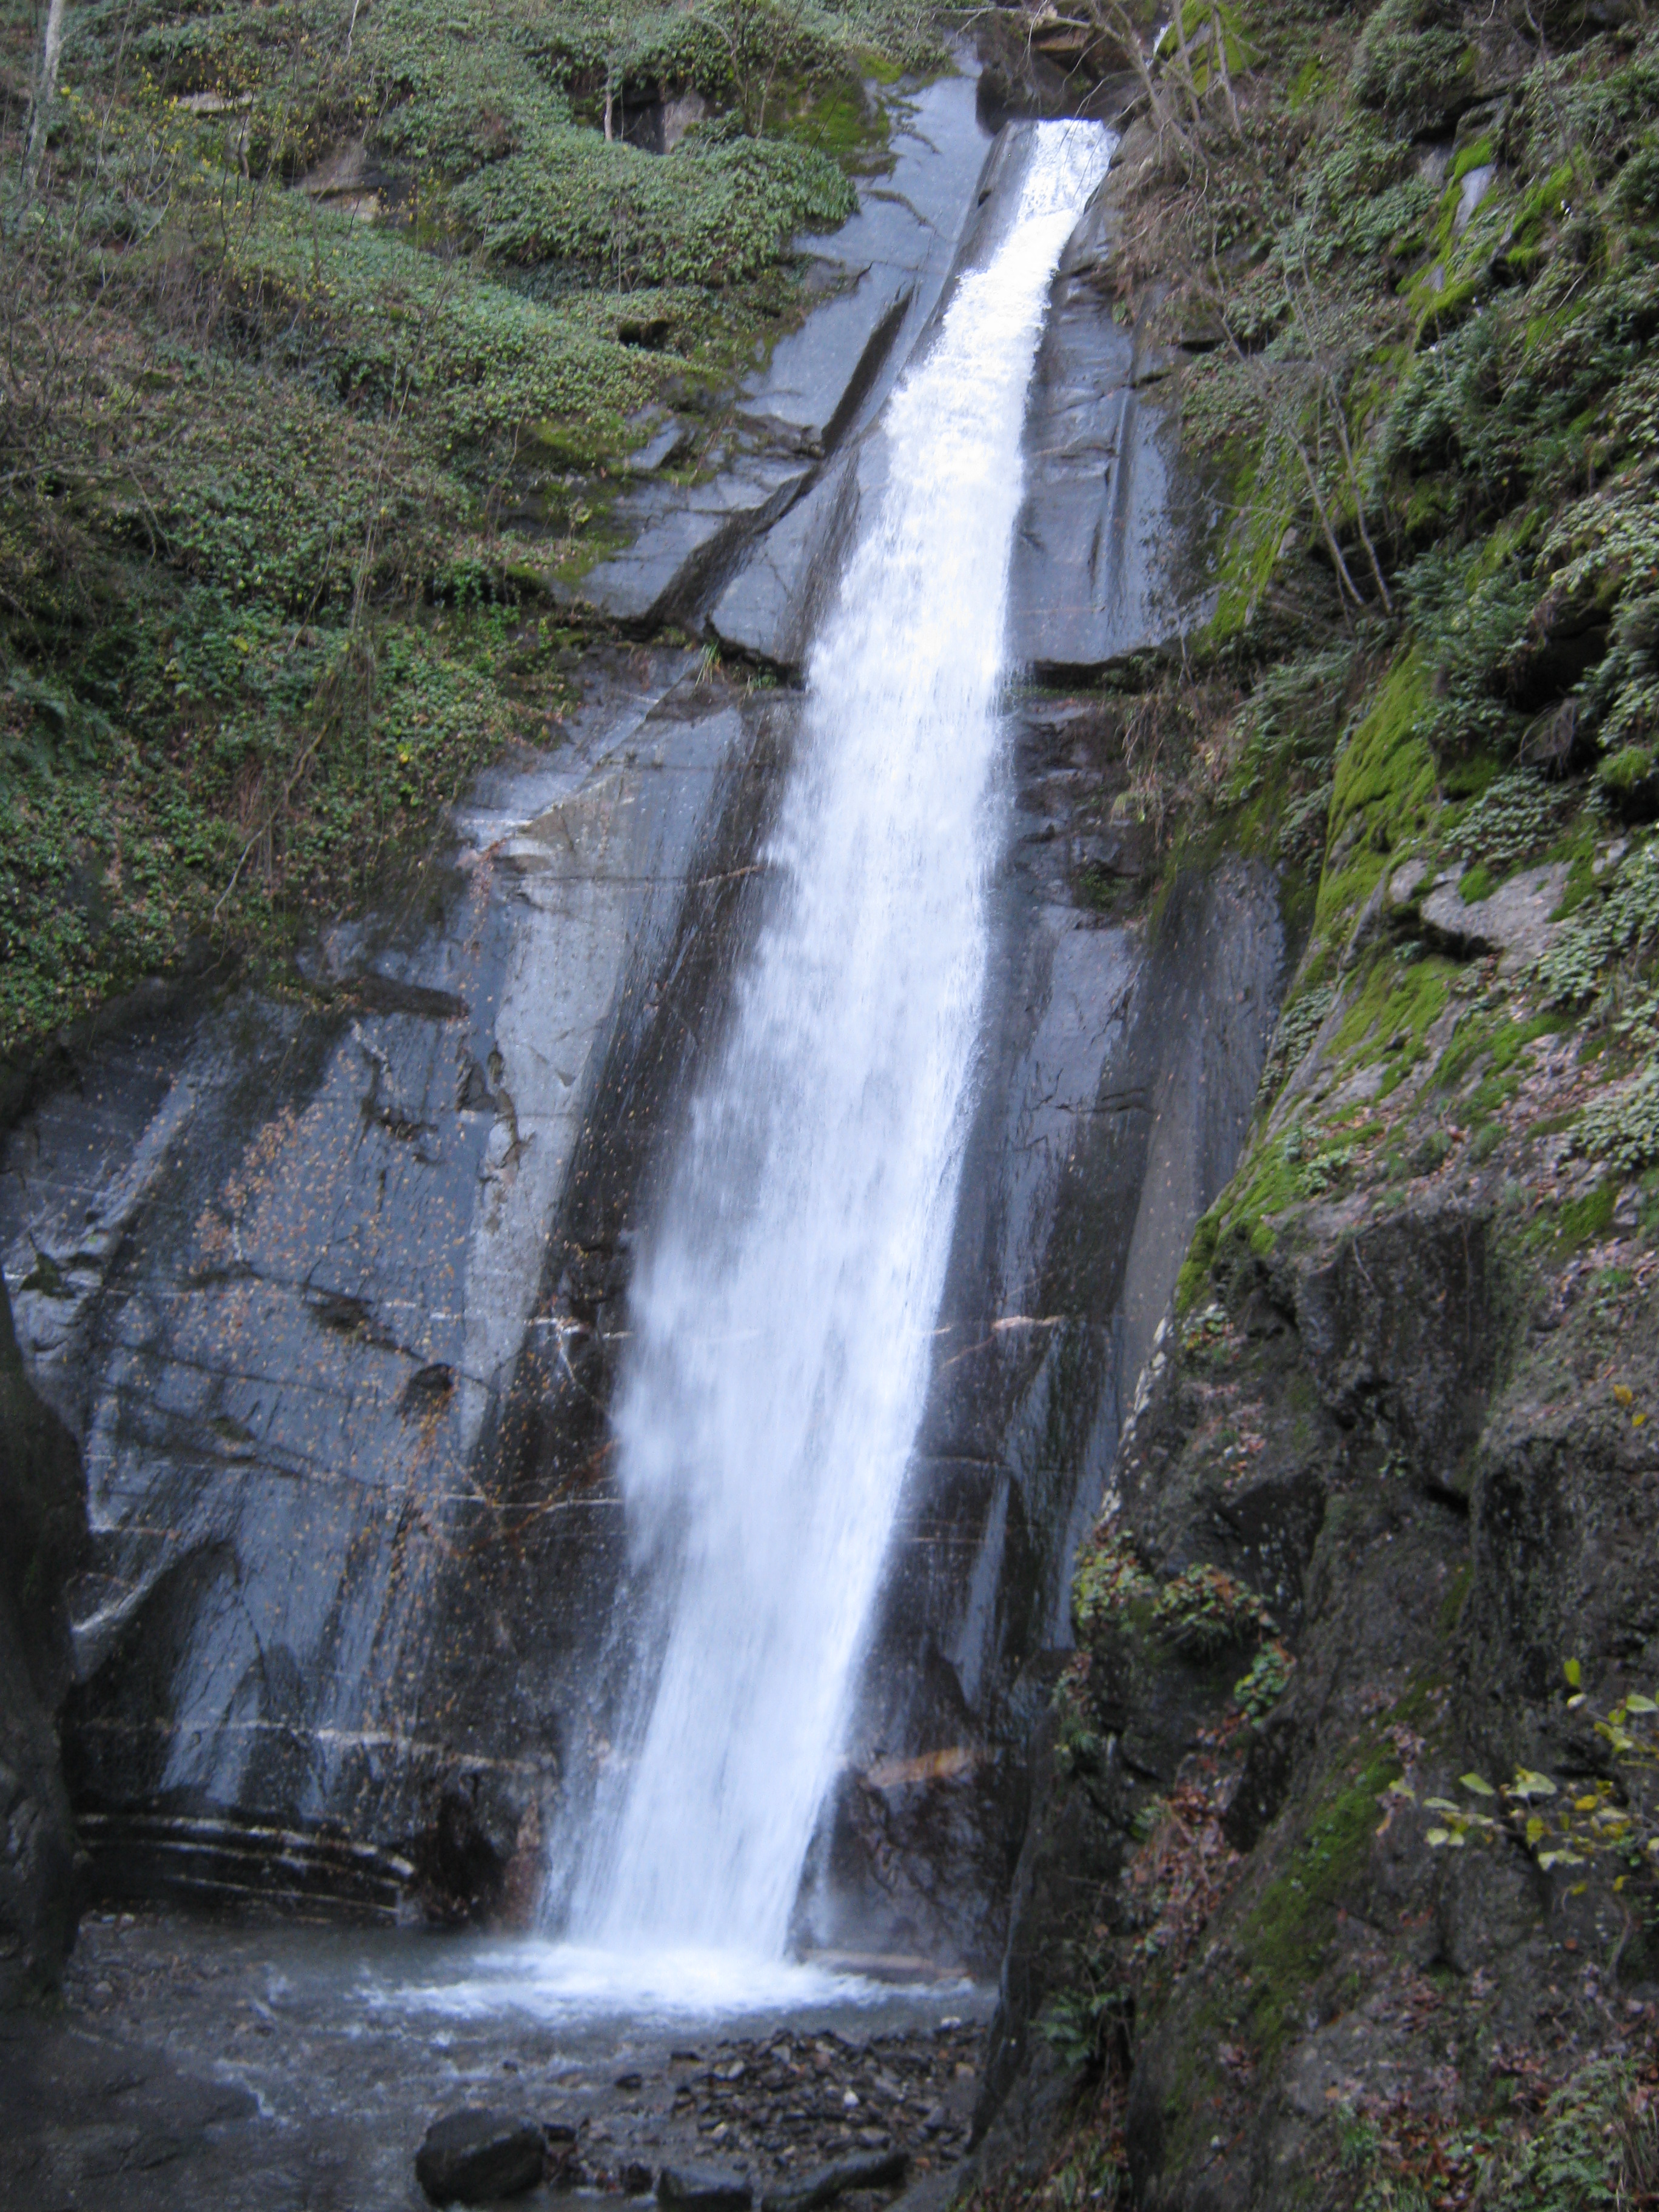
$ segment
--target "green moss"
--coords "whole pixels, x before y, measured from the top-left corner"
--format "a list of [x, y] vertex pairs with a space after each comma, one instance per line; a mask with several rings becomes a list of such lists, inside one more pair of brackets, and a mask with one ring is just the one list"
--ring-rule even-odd
[[1498, 881], [1486, 864], [1478, 864], [1467, 871], [1460, 879], [1458, 886], [1460, 897], [1464, 904], [1469, 905], [1489, 897], [1498, 887]]
[[1505, 258], [1516, 275], [1528, 273], [1546, 223], [1562, 220], [1569, 213], [1576, 184], [1574, 166], [1570, 160], [1558, 166], [1524, 195], [1512, 219], [1509, 234], [1510, 243]]
[[1223, 1215], [1214, 1206], [1201, 1217], [1195, 1228], [1188, 1254], [1179, 1272], [1175, 1291], [1175, 1304], [1177, 1313], [1184, 1314], [1194, 1304], [1207, 1283], [1220, 1232]]
[[1462, 1018], [1436, 1069], [1433, 1080], [1437, 1088], [1450, 1091], [1484, 1061], [1492, 1075], [1506, 1074], [1522, 1054], [1538, 1036], [1564, 1034], [1574, 1026], [1570, 1018], [1559, 1013], [1540, 1014], [1518, 1023], [1504, 1017], [1474, 1012]]
[[1247, 2030], [1264, 2063], [1271, 2063], [1286, 2039], [1299, 2030], [1310, 1993], [1325, 1966], [1339, 1905], [1357, 1900], [1379, 1817], [1378, 1799], [1401, 1771], [1399, 1758], [1390, 1751], [1370, 1750], [1316, 1801], [1286, 1854], [1283, 1869], [1264, 1889], [1240, 1927], [1233, 1948], [1246, 1977]]
[[1555, 1249], [1564, 1254], [1604, 1238], [1610, 1228], [1618, 1190], [1613, 1182], [1606, 1182], [1582, 1198], [1562, 1205], [1556, 1212], [1551, 1226]]
[[1376, 703], [1336, 762], [1328, 831], [1328, 853], [1348, 852], [1345, 862], [1333, 873], [1328, 858], [1316, 908], [1316, 929], [1332, 930], [1341, 915], [1361, 904], [1375, 887], [1396, 848], [1417, 830], [1434, 801], [1435, 761], [1418, 728], [1425, 698], [1424, 677], [1416, 654], [1411, 652], [1395, 664], [1380, 689]]
[[1496, 158], [1494, 143], [1490, 135], [1484, 134], [1456, 150], [1448, 173], [1448, 185], [1455, 186], [1473, 170], [1492, 163]]
[[1288, 97], [1292, 109], [1300, 109], [1310, 106], [1322, 97], [1328, 84], [1328, 73], [1322, 58], [1316, 53], [1304, 62], [1289, 84]]
[[1239, 1175], [1218, 1203], [1226, 1236], [1240, 1239], [1260, 1257], [1269, 1256], [1276, 1245], [1276, 1234], [1269, 1218], [1288, 1210], [1301, 1200], [1298, 1182], [1300, 1152], [1286, 1157], [1285, 1138], [1275, 1138], [1261, 1141], [1248, 1156]]
[[1477, 750], [1461, 754], [1446, 761], [1441, 769], [1441, 791], [1449, 803], [1483, 799], [1503, 773], [1499, 762], [1490, 753]]
[[1654, 755], [1646, 746], [1630, 745], [1600, 763], [1596, 771], [1598, 783], [1620, 797], [1627, 796], [1650, 780], [1654, 771]]
[[1395, 1081], [1422, 1057], [1427, 1032], [1444, 1009], [1451, 981], [1458, 972], [1454, 963], [1436, 956], [1408, 963], [1386, 957], [1374, 963], [1358, 995], [1342, 1020], [1333, 1044], [1333, 1055], [1343, 1065], [1366, 1066], [1386, 1058], [1396, 1061], [1391, 1071]]
[[780, 128], [781, 135], [829, 157], [845, 170], [863, 173], [888, 166], [889, 111], [884, 104], [869, 99], [857, 76], [808, 85], [799, 97], [789, 104]]
[[1283, 538], [1300, 505], [1302, 490], [1290, 473], [1295, 460], [1288, 449], [1276, 457], [1234, 440], [1229, 456], [1227, 499], [1237, 518], [1224, 544], [1217, 584], [1217, 609], [1203, 635], [1209, 644], [1218, 646], [1244, 632], [1274, 573]]
[[1425, 284], [1413, 295], [1419, 311], [1417, 341], [1419, 346], [1440, 340], [1467, 321], [1477, 307], [1485, 283], [1483, 276], [1448, 280], [1436, 291]]
[[1449, 1636], [1455, 1627], [1473, 1581], [1474, 1571], [1472, 1564], [1466, 1562], [1453, 1576], [1441, 1604], [1437, 1625], [1442, 1638]]

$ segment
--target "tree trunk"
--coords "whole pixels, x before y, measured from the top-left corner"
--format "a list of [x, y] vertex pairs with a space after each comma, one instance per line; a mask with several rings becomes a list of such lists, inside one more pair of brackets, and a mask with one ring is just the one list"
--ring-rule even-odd
[[31, 121], [24, 165], [24, 190], [32, 191], [40, 160], [45, 149], [50, 110], [55, 95], [64, 34], [65, 0], [50, 0], [32, 103]]

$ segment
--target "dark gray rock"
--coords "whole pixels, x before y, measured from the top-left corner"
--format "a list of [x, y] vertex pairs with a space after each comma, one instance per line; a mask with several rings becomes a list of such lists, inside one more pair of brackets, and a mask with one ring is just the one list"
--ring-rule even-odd
[[762, 2198], [762, 2212], [816, 2212], [852, 2191], [888, 2187], [902, 2180], [908, 2167], [908, 2154], [901, 2148], [841, 2162], [805, 2178], [797, 2185], [769, 2191]]
[[800, 332], [779, 343], [765, 370], [750, 380], [742, 394], [744, 412], [790, 423], [808, 447], [831, 451], [840, 436], [873, 416], [905, 364], [945, 284], [986, 162], [991, 137], [977, 115], [974, 77], [963, 73], [884, 95], [890, 119], [889, 147], [894, 162], [887, 175], [860, 185], [859, 213], [832, 235], [799, 241], [825, 269], [840, 273], [845, 286], [816, 311]]
[[[737, 394], [734, 434], [711, 462], [708, 479], [691, 487], [654, 482], [623, 495], [611, 518], [630, 542], [588, 572], [574, 595], [622, 622], [644, 629], [691, 621], [719, 599], [754, 542], [773, 531], [812, 482], [815, 467], [878, 410], [941, 294], [985, 157], [988, 134], [976, 118], [972, 76], [944, 76], [922, 89], [882, 94], [892, 119], [890, 173], [860, 187], [860, 211], [834, 235], [799, 241], [818, 265], [822, 298], [800, 329], [782, 337]], [[769, 613], [763, 579], [751, 610], [738, 603], [714, 624], [717, 638], [755, 656], [786, 665], [802, 634], [798, 609]], [[817, 537], [797, 531], [768, 559], [786, 575], [786, 603], [797, 570], [811, 567]], [[629, 465], [641, 471], [659, 468], [672, 451], [665, 429]]]
[[664, 2167], [657, 2180], [657, 2202], [676, 2209], [676, 2212], [746, 2212], [753, 2199], [752, 2186], [746, 2178], [732, 2172], [713, 2169]]
[[1148, 382], [1170, 367], [1113, 319], [1111, 295], [1104, 279], [1109, 252], [1110, 201], [1104, 196], [1081, 222], [1063, 257], [1033, 384], [1026, 434], [1027, 494], [1010, 575], [1010, 653], [1041, 674], [1061, 680], [1167, 640], [1204, 617], [1210, 602], [1203, 556], [1213, 520], [1211, 504], [1176, 461], [1176, 420]]
[[[1108, 272], [1112, 212], [1105, 195], [1082, 217], [1062, 258], [1033, 382], [1026, 435], [1027, 496], [1010, 567], [1009, 655], [1047, 680], [1068, 681], [1124, 656], [1170, 641], [1206, 615], [1212, 600], [1206, 562], [1217, 510], [1204, 487], [1177, 463], [1176, 419], [1157, 386], [1185, 357], [1116, 324]], [[879, 429], [856, 456], [818, 477], [778, 519], [766, 523], [708, 607], [708, 629], [721, 645], [783, 668], [798, 671], [860, 510], [880, 482]], [[917, 276], [909, 307], [865, 400], [846, 415], [846, 427], [862, 440], [880, 401], [925, 336], [957, 272], [989, 252], [1018, 195], [1032, 143], [1030, 125], [1016, 122], [1002, 128], [985, 163], [975, 193], [954, 225], [945, 267], [935, 250]], [[786, 397], [793, 348], [807, 348], [825, 308], [778, 352], [779, 409], [804, 421], [813, 409]], [[832, 243], [838, 254], [875, 216], [873, 201]], [[890, 233], [884, 249], [898, 254], [908, 249]]]
[[721, 647], [794, 674], [802, 672], [817, 617], [829, 602], [879, 455], [871, 443], [862, 442], [827, 467], [806, 493], [757, 543], [710, 608], [705, 628]]
[[64, 1425], [37, 1396], [23, 1371], [3, 1280], [0, 1280], [0, 2009], [54, 1990], [73, 1942], [79, 1907], [76, 1837], [59, 1755], [57, 1716], [69, 1680], [69, 1637], [64, 1589], [66, 1577], [80, 1563], [86, 1544], [85, 1490], [75, 1443]]
[[[120, 2212], [224, 2212], [246, 2203], [240, 2192], [261, 2124], [257, 2101], [246, 2087], [177, 2064], [167, 2054], [130, 2038], [118, 2041], [65, 2023], [61, 2016], [0, 2021], [0, 2203], [16, 2208], [58, 2205], [120, 2208]], [[317, 2179], [289, 2166], [289, 2202], [318, 2201], [307, 2186]]]
[[651, 475], [680, 456], [693, 441], [690, 427], [672, 416], [654, 430], [647, 441], [629, 455], [626, 465], [631, 474]]
[[633, 532], [629, 544], [589, 571], [572, 595], [621, 622], [646, 630], [690, 618], [732, 567], [746, 541], [783, 514], [808, 480], [809, 468], [798, 456], [763, 453], [741, 453], [708, 483], [686, 488], [670, 483], [651, 483], [623, 495], [613, 513], [617, 525]]
[[546, 2154], [540, 2128], [532, 2120], [471, 2106], [438, 2118], [428, 2128], [416, 2159], [416, 2173], [422, 2191], [434, 2203], [485, 2203], [518, 2195], [535, 2186], [542, 2179]]

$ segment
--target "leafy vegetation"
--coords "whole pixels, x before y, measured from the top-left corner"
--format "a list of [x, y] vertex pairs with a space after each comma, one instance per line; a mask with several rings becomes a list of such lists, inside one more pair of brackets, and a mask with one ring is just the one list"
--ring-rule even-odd
[[854, 204], [849, 173], [881, 159], [883, 130], [864, 82], [937, 52], [924, 15], [903, 4], [821, 8], [806, 0], [713, 0], [691, 7], [508, 4], [459, 18], [428, 0], [220, 0], [188, 10], [148, 0], [87, 0], [70, 8], [57, 91], [37, 135], [27, 104], [38, 23], [10, 12], [0, 222], [7, 265], [0, 412], [0, 799], [16, 831], [0, 861], [0, 1054], [20, 1051], [105, 994], [198, 945], [278, 955], [313, 912], [357, 902], [429, 851], [435, 820], [483, 758], [558, 727], [575, 635], [557, 595], [615, 540], [610, 515], [623, 465], [668, 392], [706, 408], [799, 307], [790, 242], [799, 228], [837, 223]]

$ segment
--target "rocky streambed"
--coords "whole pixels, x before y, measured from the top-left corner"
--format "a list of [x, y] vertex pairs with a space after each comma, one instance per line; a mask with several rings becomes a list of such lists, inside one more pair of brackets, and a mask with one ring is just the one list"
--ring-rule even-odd
[[535, 2126], [544, 2138], [544, 2181], [520, 2202], [649, 2197], [667, 2172], [763, 2201], [830, 2203], [871, 2212], [908, 2189], [936, 2188], [963, 2154], [976, 2088], [987, 1994], [963, 1985], [910, 1990], [821, 1976], [817, 1995], [711, 2020], [688, 2006], [623, 2018], [616, 2005], [542, 2002], [527, 1963], [515, 2002], [503, 1946], [409, 1933], [230, 1923], [143, 1911], [98, 1916], [84, 1924], [58, 2016], [0, 2027], [0, 2202], [10, 2206], [167, 2208], [167, 2212], [375, 2212], [424, 2204], [415, 2155], [434, 2117], [472, 2106]]

